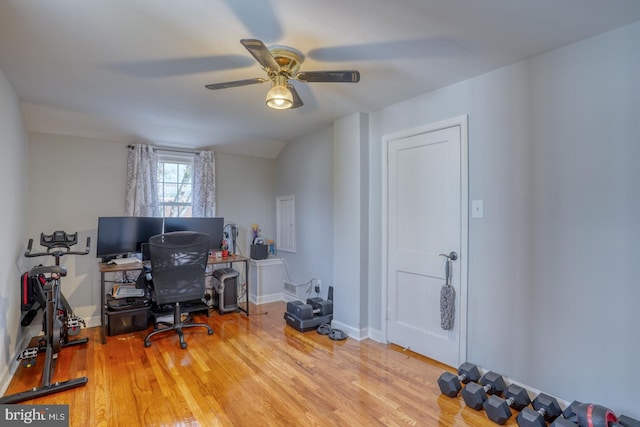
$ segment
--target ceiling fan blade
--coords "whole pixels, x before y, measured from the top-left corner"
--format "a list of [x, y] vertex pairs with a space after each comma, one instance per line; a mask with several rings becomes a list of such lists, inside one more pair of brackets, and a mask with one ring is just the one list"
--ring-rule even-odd
[[360, 75], [359, 71], [351, 70], [347, 70], [343, 71], [321, 71], [299, 72], [295, 77], [295, 79], [305, 82], [333, 82], [356, 83], [360, 81]]
[[250, 33], [255, 36], [260, 35], [260, 37], [268, 42], [273, 42], [279, 40], [283, 37], [283, 30], [272, 4], [274, 0], [263, 0], [259, 1], [251, 0], [224, 0], [227, 6]]
[[123, 74], [139, 78], [162, 78], [186, 75], [200, 73], [206, 73], [231, 69], [248, 67], [254, 65], [253, 61], [245, 55], [210, 55], [212, 56], [190, 57], [185, 57], [166, 59], [134, 61], [112, 64], [111, 68]]
[[251, 54], [261, 65], [264, 69], [268, 71], [272, 71], [276, 72], [280, 70], [280, 67], [273, 56], [269, 50], [262, 41], [255, 39], [242, 39], [241, 42], [244, 46]]
[[252, 79], [248, 79], [218, 83], [205, 85], [206, 89], [216, 90], [234, 87], [243, 86], [262, 83], [270, 80], [263, 78], [254, 78]]
[[289, 89], [292, 94], [293, 99], [293, 103], [291, 107], [289, 108], [292, 109], [297, 108], [303, 106], [303, 103], [298, 93], [293, 85], [289, 84], [287, 84], [288, 89]]

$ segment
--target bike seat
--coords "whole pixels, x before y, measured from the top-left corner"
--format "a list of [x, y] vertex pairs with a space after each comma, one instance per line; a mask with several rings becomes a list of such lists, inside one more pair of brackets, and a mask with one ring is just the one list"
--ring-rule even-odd
[[57, 274], [61, 276], [66, 276], [67, 272], [66, 267], [58, 266], [40, 266], [32, 268], [29, 272], [30, 276], [37, 276], [41, 274]]

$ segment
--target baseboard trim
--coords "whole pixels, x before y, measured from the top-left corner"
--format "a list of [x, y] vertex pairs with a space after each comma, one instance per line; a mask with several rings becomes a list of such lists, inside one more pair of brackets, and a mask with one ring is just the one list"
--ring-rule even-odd
[[282, 301], [284, 300], [283, 293], [273, 293], [275, 294], [270, 294], [258, 296], [254, 295], [250, 295], [250, 302], [256, 305], [259, 305], [267, 303]]
[[[0, 390], [2, 395], [4, 395], [9, 385], [19, 366], [20, 362], [15, 356], [11, 358], [11, 363], [7, 365], [0, 375]], [[27, 348], [32, 337], [31, 333], [26, 333], [21, 339], [20, 343], [15, 347], [18, 349], [23, 349]]]
[[370, 328], [368, 328], [368, 337], [372, 340], [376, 342], [386, 344], [386, 341], [383, 334], [381, 330], [374, 329]]
[[[506, 384], [515, 384], [522, 387], [526, 389], [532, 401], [538, 394], [543, 393], [543, 391], [537, 389], [533, 387], [518, 381], [514, 380], [511, 378], [503, 375], [503, 380], [504, 378]], [[569, 406], [572, 403], [556, 396], [550, 395], [558, 400], [557, 401], [563, 409]], [[484, 376], [489, 370], [482, 368], [479, 369]], [[544, 392], [546, 394], [551, 395], [546, 392]]]
[[345, 324], [334, 319], [331, 324], [332, 328], [341, 330], [345, 332], [349, 337], [360, 341], [368, 338], [367, 328], [361, 329], [355, 328], [351, 326]]

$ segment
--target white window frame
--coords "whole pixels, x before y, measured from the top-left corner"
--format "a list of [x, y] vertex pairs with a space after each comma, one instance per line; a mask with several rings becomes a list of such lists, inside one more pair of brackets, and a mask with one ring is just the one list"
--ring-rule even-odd
[[[194, 168], [194, 155], [189, 153], [178, 153], [157, 151], [157, 166], [160, 171], [160, 163], [190, 164], [193, 172]], [[192, 171], [191, 182], [191, 203], [169, 203], [163, 202], [160, 196], [160, 190], [164, 182], [158, 179], [158, 188], [157, 190], [159, 194], [158, 200], [159, 208], [164, 218], [165, 214], [165, 207], [170, 206], [176, 206], [180, 208], [186, 207], [191, 207], [191, 213], [193, 210], [193, 195], [195, 190], [193, 173]], [[182, 216], [192, 216], [190, 215], [179, 215]]]

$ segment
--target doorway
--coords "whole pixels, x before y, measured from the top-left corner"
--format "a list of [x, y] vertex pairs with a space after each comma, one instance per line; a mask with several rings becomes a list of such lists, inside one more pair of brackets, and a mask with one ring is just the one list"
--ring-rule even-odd
[[[467, 116], [457, 118], [383, 136], [383, 276], [383, 334], [388, 341], [454, 367], [466, 360], [468, 205], [468, 163]], [[453, 327], [449, 330], [441, 329], [440, 293], [445, 280], [446, 256], [454, 252], [458, 256], [451, 264], [450, 281], [455, 293]]]

